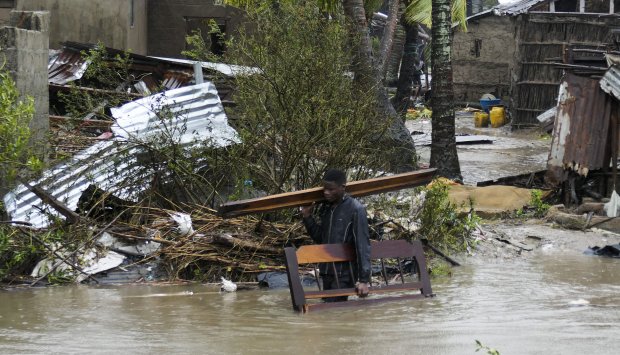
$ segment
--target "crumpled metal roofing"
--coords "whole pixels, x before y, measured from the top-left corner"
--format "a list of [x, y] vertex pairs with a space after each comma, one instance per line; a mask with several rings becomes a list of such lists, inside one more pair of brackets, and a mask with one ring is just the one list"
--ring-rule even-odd
[[[215, 147], [226, 146], [239, 141], [236, 131], [229, 125], [214, 84], [206, 82], [201, 84], [168, 91], [132, 102], [113, 110], [113, 114], [117, 120], [112, 129], [116, 137], [109, 140], [99, 142], [76, 155], [67, 162], [46, 171], [40, 180], [30, 183], [39, 185], [71, 209], [75, 210], [82, 193], [91, 183], [122, 198], [133, 198], [144, 188], [149, 180], [148, 170], [142, 169], [136, 156], [143, 151], [135, 141], [156, 140], [164, 128], [154, 112], [160, 110], [178, 115], [167, 124], [167, 132], [171, 132], [176, 141], [182, 144], [202, 144], [206, 142]], [[21, 184], [3, 198], [8, 213], [12, 220], [31, 222], [36, 227], [46, 227], [49, 223], [49, 218], [43, 210], [54, 216], [59, 214], [45, 206], [41, 200]], [[143, 175], [144, 186], [126, 186], [125, 179], [131, 174], [139, 177]]]
[[[202, 68], [216, 71], [222, 74], [227, 76], [232, 77], [239, 75], [244, 75], [255, 74], [260, 70], [258, 68], [222, 63], [204, 62], [200, 61]], [[178, 64], [182, 64], [188, 66], [192, 66], [196, 61], [174, 58], [160, 57], [152, 56], [151, 58], [166, 62]]]
[[88, 66], [88, 62], [83, 58], [79, 52], [67, 50], [62, 50], [50, 57], [48, 64], [48, 79], [49, 83], [59, 85], [65, 85], [82, 77]]
[[548, 0], [523, 0], [510, 3], [497, 5], [493, 9], [494, 14], [499, 16], [503, 15], [507, 15], [512, 16], [527, 12], [532, 7], [543, 2], [550, 1]]
[[605, 159], [608, 140], [608, 130], [610, 122], [611, 108], [609, 97], [600, 89], [598, 80], [575, 75], [568, 72], [560, 86], [560, 92], [551, 148], [548, 161], [548, 179], [553, 183], [560, 183], [566, 179], [566, 170], [572, 170], [585, 177], [592, 170], [603, 168], [610, 161]]
[[[113, 57], [116, 55], [128, 55], [134, 68], [129, 68], [136, 77], [142, 77], [142, 81], [139, 82], [135, 88], [139, 93], [146, 94], [158, 91], [160, 87], [170, 90], [185, 86], [193, 79], [193, 68], [183, 63], [176, 63], [169, 61], [163, 61], [154, 57], [150, 57], [129, 53], [111, 48], [105, 47], [106, 52]], [[63, 42], [63, 49], [52, 55], [48, 63], [48, 80], [50, 84], [59, 85], [63, 86], [81, 78], [90, 63], [82, 56], [82, 52], [96, 48], [95, 44], [85, 44], [73, 42]], [[162, 67], [162, 61], [166, 63]], [[145, 76], [145, 73], [151, 74]]]
[[609, 68], [605, 74], [600, 81], [600, 86], [602, 90], [609, 94], [614, 96], [618, 100], [620, 100], [620, 66], [615, 65]]

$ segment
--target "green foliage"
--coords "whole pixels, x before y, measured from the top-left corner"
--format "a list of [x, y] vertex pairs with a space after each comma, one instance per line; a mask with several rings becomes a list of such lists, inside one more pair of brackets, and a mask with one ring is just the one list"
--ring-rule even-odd
[[21, 98], [13, 80], [8, 72], [0, 69], [0, 172], [0, 184], [3, 180], [7, 184], [14, 180], [22, 169], [27, 168], [33, 168], [40, 169], [41, 163], [37, 158], [29, 154], [30, 148], [29, 144], [30, 132], [29, 125], [33, 118], [34, 112], [34, 101], [32, 97]]
[[[419, 23], [432, 28], [432, 19], [431, 15], [432, 5], [432, 0], [412, 0], [406, 8], [405, 16], [410, 23]], [[454, 23], [458, 22], [461, 29], [466, 31], [466, 0], [452, 0], [451, 17], [452, 15], [451, 21]]]
[[381, 157], [382, 149], [373, 143], [385, 132], [388, 124], [376, 119], [374, 91], [370, 90], [360, 92], [348, 74], [353, 55], [348, 45], [348, 34], [343, 18], [336, 16], [329, 20], [320, 15], [319, 8], [309, 4], [290, 6], [283, 3], [276, 9], [270, 8], [248, 11], [248, 20], [256, 25], [251, 34], [243, 30], [230, 42], [224, 59], [229, 63], [244, 64], [258, 69], [256, 74], [236, 77], [234, 121], [243, 143], [234, 148], [233, 157], [236, 175], [251, 178], [257, 188], [272, 193], [309, 187], [318, 183], [326, 166], [355, 170], [356, 178], [367, 175], [370, 169], [380, 170], [386, 160]]
[[[206, 61], [219, 62], [221, 57], [211, 52], [210, 48], [205, 41], [200, 29], [192, 31], [193, 32], [186, 37], [186, 42], [189, 48], [189, 49], [182, 51], [181, 54], [193, 59], [201, 61]], [[209, 28], [207, 35], [214, 35], [220, 42], [225, 42], [225, 34], [223, 33], [215, 20], [211, 19], [207, 24]]]
[[464, 251], [468, 245], [468, 239], [471, 235], [480, 219], [471, 208], [468, 214], [459, 214], [456, 205], [449, 200], [448, 195], [449, 186], [444, 183], [440, 180], [435, 180], [427, 191], [422, 210], [419, 217], [421, 224], [419, 233], [426, 238], [432, 244], [437, 247], [445, 250]]
[[[81, 79], [70, 83], [71, 88], [68, 93], [59, 93], [59, 99], [64, 105], [68, 115], [76, 119], [82, 119], [87, 115], [92, 114], [101, 119], [111, 119], [106, 113], [106, 108], [119, 106], [134, 99], [126, 89], [142, 78], [133, 78], [130, 73], [131, 60], [127, 52], [116, 54], [113, 58], [109, 58], [105, 46], [100, 41], [95, 48], [86, 51], [82, 51], [81, 55], [89, 64]], [[80, 90], [81, 85], [99, 90]]]
[[536, 189], [531, 191], [531, 196], [530, 205], [534, 210], [534, 217], [544, 217], [550, 207], [550, 205], [544, 202], [542, 198], [543, 194], [541, 190]]
[[486, 350], [487, 354], [490, 355], [500, 355], [500, 352], [497, 350], [489, 347], [483, 344], [478, 340], [475, 340], [477, 347], [476, 352], [478, 352], [480, 350]]

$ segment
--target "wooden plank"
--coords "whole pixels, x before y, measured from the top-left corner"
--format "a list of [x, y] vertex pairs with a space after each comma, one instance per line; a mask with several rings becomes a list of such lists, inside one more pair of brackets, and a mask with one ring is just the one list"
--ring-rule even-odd
[[295, 248], [291, 247], [285, 248], [286, 267], [287, 275], [293, 308], [298, 311], [303, 311], [305, 302], [305, 297], [303, 287], [300, 280], [299, 275], [298, 265]]
[[355, 253], [352, 246], [348, 244], [322, 244], [320, 245], [309, 245], [300, 247], [297, 251], [297, 260], [299, 264], [317, 263], [326, 262], [338, 262], [355, 260]]
[[[399, 284], [385, 285], [377, 287], [369, 287], [369, 294], [378, 294], [391, 292], [416, 290], [420, 291], [424, 285], [420, 282], [410, 282], [412, 283]], [[344, 289], [337, 289], [318, 291], [309, 291], [305, 292], [305, 299], [315, 299], [327, 297], [350, 296], [357, 295], [355, 288], [348, 288]]]
[[[299, 264], [303, 264], [327, 262], [339, 262], [355, 260], [355, 252], [352, 245], [348, 244], [322, 244], [320, 245], [308, 245], [300, 247], [297, 251], [297, 259]], [[413, 257], [415, 254], [413, 245], [405, 240], [387, 240], [383, 241], [372, 241], [371, 246], [371, 259], [392, 258], [400, 258]]]
[[371, 247], [371, 259], [392, 258], [403, 258], [410, 257], [414, 256], [414, 248], [412, 244], [405, 240], [383, 240], [385, 241], [372, 242]]
[[[309, 189], [267, 196], [259, 198], [228, 202], [222, 205], [218, 209], [218, 214], [225, 218], [238, 216], [255, 213], [260, 213], [299, 206], [307, 205], [325, 200], [324, 199], [322, 186]], [[346, 189], [347, 193], [354, 197], [358, 197], [419, 186], [429, 183], [432, 179], [435, 173], [436, 169], [424, 169], [416, 171], [390, 176], [351, 182], [347, 184]]]

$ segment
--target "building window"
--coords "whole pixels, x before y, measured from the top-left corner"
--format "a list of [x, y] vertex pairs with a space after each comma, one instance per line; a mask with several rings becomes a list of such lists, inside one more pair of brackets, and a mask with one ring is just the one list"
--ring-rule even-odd
[[579, 12], [579, 0], [557, 0], [559, 1], [555, 1], [555, 12]]
[[[216, 55], [223, 55], [226, 48], [222, 36], [226, 34], [227, 26], [227, 19], [223, 18], [186, 17], [186, 36], [191, 34], [195, 31], [199, 29], [205, 43], [212, 53]], [[212, 24], [215, 24], [219, 30], [220, 34], [216, 33], [212, 33]]]
[[609, 7], [610, 3], [609, 0], [589, 0], [585, 2], [585, 12], [588, 13], [609, 13]]

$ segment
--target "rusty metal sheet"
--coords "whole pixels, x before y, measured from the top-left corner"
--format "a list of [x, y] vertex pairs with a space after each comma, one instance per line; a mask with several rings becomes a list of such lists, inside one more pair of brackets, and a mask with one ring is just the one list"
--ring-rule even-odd
[[73, 81], [80, 79], [85, 72], [88, 65], [87, 61], [81, 56], [80, 52], [67, 49], [62, 50], [56, 55], [52, 57], [48, 64], [48, 80], [50, 84], [65, 85]]
[[609, 94], [614, 96], [618, 100], [620, 100], [620, 66], [616, 65], [608, 69], [604, 76], [600, 79], [600, 86], [602, 90]]
[[611, 108], [609, 97], [600, 88], [598, 80], [567, 73], [561, 84], [551, 149], [548, 161], [549, 177], [551, 183], [560, 183], [566, 179], [565, 171], [572, 170], [585, 177], [589, 171], [602, 168], [610, 162], [606, 160], [606, 151], [608, 140], [608, 130], [610, 122]]

